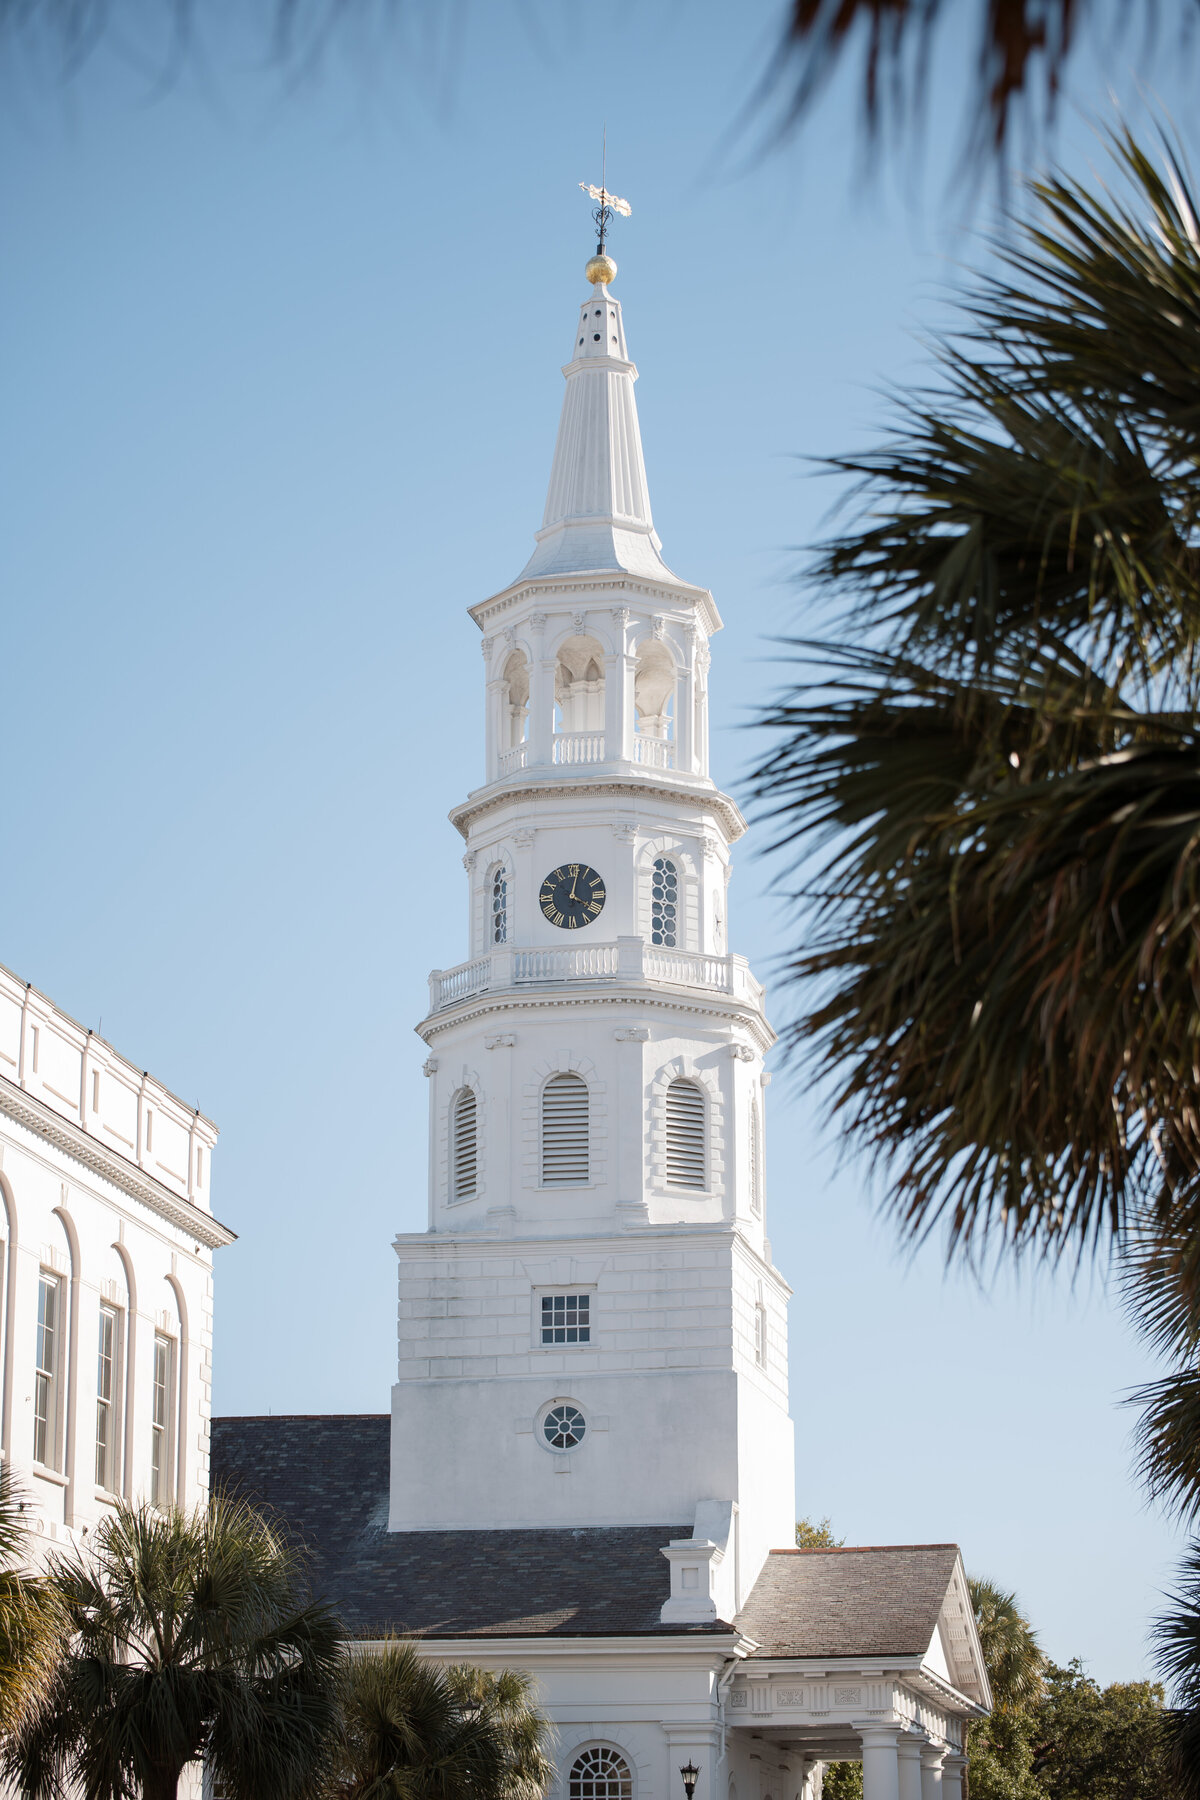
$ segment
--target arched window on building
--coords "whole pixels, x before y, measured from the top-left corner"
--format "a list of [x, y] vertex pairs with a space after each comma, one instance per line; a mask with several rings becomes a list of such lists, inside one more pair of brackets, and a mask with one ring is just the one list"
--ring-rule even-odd
[[589, 1182], [589, 1094], [586, 1082], [577, 1074], [565, 1072], [550, 1077], [543, 1090], [541, 1116], [541, 1184], [545, 1187], [567, 1187], [585, 1185]]
[[632, 1777], [628, 1764], [618, 1752], [606, 1746], [594, 1746], [585, 1750], [577, 1756], [570, 1769], [567, 1800], [632, 1800]]
[[756, 1215], [762, 1212], [762, 1144], [760, 1103], [755, 1095], [752, 1099], [750, 1122], [749, 1164], [750, 1182], [750, 1199], [752, 1210]]
[[457, 1091], [451, 1102], [449, 1125], [449, 1190], [451, 1201], [461, 1201], [474, 1197], [477, 1189], [477, 1099], [473, 1088], [466, 1086]]
[[678, 871], [674, 862], [664, 857], [657, 857], [653, 865], [651, 888], [651, 940], [653, 944], [672, 948], [677, 947], [679, 895]]
[[680, 1077], [670, 1082], [666, 1094], [666, 1179], [670, 1186], [704, 1189], [706, 1183], [705, 1129], [706, 1121], [706, 1105], [704, 1093], [697, 1083]]
[[494, 946], [507, 942], [507, 875], [503, 865], [497, 865], [492, 872], [489, 888], [490, 920], [490, 941]]

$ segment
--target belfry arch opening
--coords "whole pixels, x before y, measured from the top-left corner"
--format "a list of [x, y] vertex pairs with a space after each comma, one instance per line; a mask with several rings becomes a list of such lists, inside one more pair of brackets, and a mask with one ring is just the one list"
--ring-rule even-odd
[[579, 635], [567, 639], [559, 648], [555, 671], [555, 761], [559, 763], [595, 762], [604, 760], [605, 696], [604, 649], [595, 637]]
[[674, 767], [674, 728], [676, 672], [671, 652], [661, 640], [651, 638], [644, 641], [638, 649], [634, 688], [636, 727], [635, 739], [637, 760], [647, 762], [652, 766]]
[[504, 707], [501, 730], [502, 734], [501, 749], [513, 749], [524, 743], [528, 733], [530, 684], [528, 663], [521, 651], [513, 651], [506, 660], [503, 671], [504, 693]]

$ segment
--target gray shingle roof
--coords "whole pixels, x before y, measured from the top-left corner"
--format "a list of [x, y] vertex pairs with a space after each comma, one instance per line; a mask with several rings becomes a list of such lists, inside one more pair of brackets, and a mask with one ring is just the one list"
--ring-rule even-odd
[[[392, 1632], [425, 1637], [577, 1637], [728, 1633], [731, 1625], [663, 1626], [658, 1616], [671, 1584], [662, 1546], [691, 1534], [691, 1523], [579, 1529], [387, 1532], [390, 1420], [388, 1415], [225, 1417], [212, 1421], [212, 1485], [267, 1507], [309, 1548], [315, 1590], [335, 1606], [352, 1635], [365, 1638]], [[772, 1553], [734, 1627], [760, 1643], [759, 1657], [919, 1656], [927, 1650], [955, 1567], [956, 1546], [936, 1545]]]
[[238, 1494], [270, 1509], [308, 1546], [315, 1590], [335, 1606], [352, 1635], [365, 1638], [390, 1631], [424, 1637], [676, 1635], [730, 1631], [727, 1624], [663, 1627], [658, 1613], [670, 1590], [670, 1570], [660, 1551], [672, 1538], [690, 1535], [691, 1523], [609, 1528], [388, 1533], [387, 1529], [390, 1420], [387, 1415], [231, 1417], [212, 1421], [212, 1488]]
[[952, 1577], [958, 1553], [954, 1544], [825, 1550], [782, 1550], [772, 1552], [735, 1625], [761, 1644], [760, 1657], [922, 1656], [929, 1646]]

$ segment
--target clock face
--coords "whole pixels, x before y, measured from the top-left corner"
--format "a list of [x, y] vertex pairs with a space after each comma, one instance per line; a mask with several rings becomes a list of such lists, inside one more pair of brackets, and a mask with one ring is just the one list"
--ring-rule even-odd
[[541, 885], [539, 903], [544, 916], [553, 924], [564, 929], [578, 929], [590, 925], [599, 915], [604, 905], [606, 894], [603, 878], [591, 867], [584, 864], [568, 863], [549, 872]]

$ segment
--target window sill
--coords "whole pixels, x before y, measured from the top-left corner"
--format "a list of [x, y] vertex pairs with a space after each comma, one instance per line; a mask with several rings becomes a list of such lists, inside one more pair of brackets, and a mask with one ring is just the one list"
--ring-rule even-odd
[[115, 1507], [120, 1504], [121, 1495], [97, 1485], [94, 1490], [94, 1497], [98, 1502]]
[[69, 1478], [50, 1468], [35, 1462], [32, 1466], [32, 1472], [35, 1477], [51, 1484], [65, 1489], [70, 1485]]

